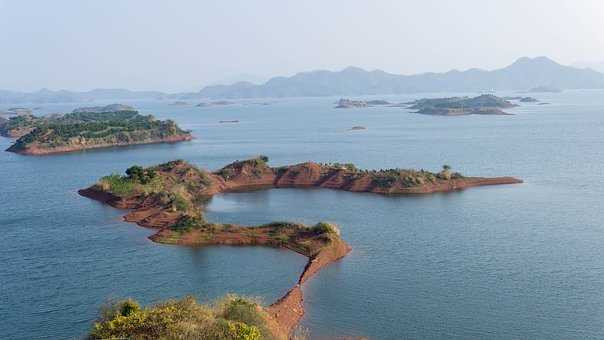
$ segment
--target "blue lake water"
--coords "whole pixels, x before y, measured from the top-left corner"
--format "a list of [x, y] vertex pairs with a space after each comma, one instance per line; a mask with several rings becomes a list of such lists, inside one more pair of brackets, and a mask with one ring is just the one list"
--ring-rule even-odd
[[[305, 257], [279, 249], [215, 247], [187, 248], [154, 244], [145, 238], [153, 232], [121, 221], [122, 212], [79, 196], [76, 192], [107, 173], [120, 172], [132, 164], [149, 165], [180, 158], [210, 169], [259, 154], [267, 154], [275, 166], [311, 160], [326, 162], [353, 162], [361, 168], [411, 167], [438, 170], [444, 163], [465, 174], [484, 176], [511, 175], [525, 179], [525, 184], [477, 188], [455, 193], [407, 197], [390, 197], [323, 190], [282, 189], [215, 196], [208, 206], [208, 217], [215, 221], [255, 224], [281, 219], [312, 223], [323, 220], [339, 223], [344, 238], [353, 248], [352, 254], [321, 272], [304, 286], [306, 313], [303, 324], [315, 338], [346, 335], [385, 339], [604, 339], [604, 146], [604, 91], [568, 91], [558, 94], [534, 95], [552, 105], [526, 104], [511, 110], [516, 116], [435, 117], [412, 114], [398, 108], [332, 109], [335, 98], [277, 100], [261, 106], [260, 101], [224, 107], [198, 108], [151, 101], [131, 103], [146, 113], [175, 120], [198, 138], [187, 143], [119, 148], [41, 157], [27, 157], [0, 151], [0, 339], [75, 338], [85, 335], [101, 304], [113, 298], [133, 297], [147, 303], [192, 294], [205, 302], [229, 292], [262, 297], [268, 304], [292, 286], [304, 266]], [[72, 110], [76, 105], [44, 105], [42, 113]], [[380, 97], [403, 102], [420, 96]], [[346, 131], [355, 124], [368, 127], [365, 131]], [[239, 119], [239, 124], [218, 124], [219, 120]], [[0, 138], [0, 148], [7, 148], [11, 140]]]

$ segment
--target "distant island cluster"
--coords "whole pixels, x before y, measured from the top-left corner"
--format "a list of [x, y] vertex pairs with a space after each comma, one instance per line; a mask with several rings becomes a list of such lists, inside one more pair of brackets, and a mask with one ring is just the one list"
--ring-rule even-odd
[[520, 103], [536, 103], [540, 101], [532, 97], [524, 97], [520, 96], [512, 97], [505, 97], [501, 98], [491, 94], [485, 94], [473, 98], [467, 97], [426, 98], [404, 103], [392, 103], [385, 100], [355, 100], [342, 98], [336, 104], [335, 108], [342, 109], [362, 108], [382, 106], [389, 107], [399, 107], [408, 109], [420, 114], [448, 116], [475, 115], [512, 115], [502, 110], [519, 106], [511, 101], [516, 101]]
[[[182, 142], [192, 140], [191, 132], [182, 129], [172, 120], [160, 121], [149, 115], [142, 115], [131, 106], [120, 104], [113, 104], [104, 106], [78, 108], [67, 114], [52, 114], [45, 116], [35, 116], [30, 108], [14, 107], [0, 113], [0, 135], [15, 139], [14, 143], [7, 151], [28, 155], [41, 155], [68, 152], [89, 149], [141, 144]], [[473, 98], [465, 97], [425, 98], [403, 103], [394, 103], [380, 99], [366, 100], [340, 99], [336, 104], [336, 109], [352, 109], [378, 107], [396, 107], [408, 109], [417, 114], [446, 116], [481, 115], [512, 115], [504, 109], [516, 107], [520, 103], [534, 103], [545, 104], [532, 97], [524, 96], [500, 97], [490, 94], [484, 94]], [[197, 107], [223, 106], [236, 104], [236, 102], [223, 100], [199, 103]], [[219, 124], [239, 123], [239, 119], [221, 119]], [[355, 125], [349, 131], [367, 130], [365, 126]], [[172, 105], [189, 105], [185, 102], [176, 102]]]

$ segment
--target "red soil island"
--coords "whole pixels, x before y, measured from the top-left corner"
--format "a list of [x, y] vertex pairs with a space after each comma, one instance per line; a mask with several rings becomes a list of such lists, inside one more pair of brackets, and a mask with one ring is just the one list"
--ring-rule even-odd
[[268, 188], [299, 188], [318, 187], [357, 192], [370, 192], [380, 194], [415, 194], [452, 191], [476, 186], [521, 183], [521, 180], [511, 177], [484, 178], [480, 177], [465, 177], [457, 173], [452, 173], [446, 165], [439, 174], [423, 171], [396, 169], [375, 171], [359, 170], [350, 164], [321, 164], [310, 162], [275, 168], [267, 166], [267, 157], [261, 156], [254, 159], [234, 162], [215, 172], [206, 171], [179, 160], [147, 168], [133, 166], [126, 171], [127, 176], [112, 175], [103, 178], [95, 185], [79, 191], [80, 195], [94, 199], [118, 208], [131, 210], [123, 219], [141, 226], [159, 229], [150, 239], [155, 242], [182, 245], [257, 245], [287, 248], [308, 257], [308, 262], [296, 285], [287, 294], [265, 309], [268, 315], [267, 323], [277, 338], [287, 338], [304, 314], [302, 290], [300, 286], [323, 267], [343, 257], [350, 251], [350, 247], [342, 240], [336, 226], [326, 223], [319, 223], [311, 227], [290, 223], [274, 223], [254, 227], [211, 223], [205, 220], [202, 211], [203, 204], [214, 194], [226, 192], [246, 191]]

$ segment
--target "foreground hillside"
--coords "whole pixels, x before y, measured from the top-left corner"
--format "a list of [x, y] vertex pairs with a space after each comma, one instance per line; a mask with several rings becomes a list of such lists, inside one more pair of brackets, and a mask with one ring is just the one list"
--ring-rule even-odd
[[160, 121], [150, 115], [146, 116], [140, 114], [132, 108], [127, 106], [114, 104], [108, 106], [76, 109], [72, 113], [42, 117], [34, 116], [29, 114], [12, 117], [10, 119], [0, 120], [0, 135], [17, 139], [7, 151], [28, 155], [39, 155], [68, 152], [87, 149], [142, 144], [186, 141], [192, 138], [190, 132], [182, 130], [172, 120]]
[[187, 297], [180, 300], [172, 300], [151, 306], [142, 307], [135, 301], [130, 299], [114, 303], [102, 309], [100, 317], [94, 325], [90, 335], [91, 339], [202, 339], [247, 340], [276, 339], [286, 339], [287, 337], [281, 334], [274, 328], [275, 322], [255, 300], [231, 295], [225, 297], [209, 305], [199, 304], [193, 297]]

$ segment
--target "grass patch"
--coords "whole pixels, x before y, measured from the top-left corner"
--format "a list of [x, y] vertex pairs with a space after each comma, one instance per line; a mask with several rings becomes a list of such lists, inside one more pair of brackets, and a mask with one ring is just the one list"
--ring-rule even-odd
[[102, 177], [99, 184], [103, 190], [108, 191], [119, 196], [128, 196], [133, 194], [136, 183], [131, 179], [125, 176], [121, 176], [118, 174], [113, 174], [108, 176]]

